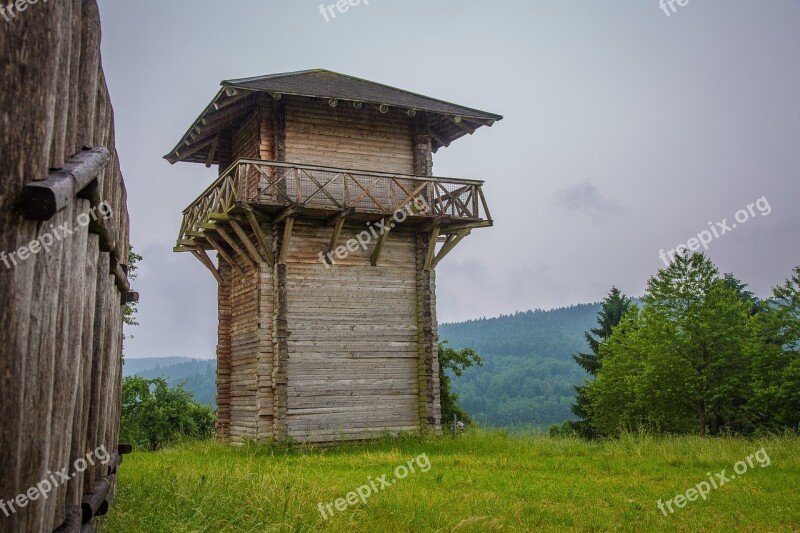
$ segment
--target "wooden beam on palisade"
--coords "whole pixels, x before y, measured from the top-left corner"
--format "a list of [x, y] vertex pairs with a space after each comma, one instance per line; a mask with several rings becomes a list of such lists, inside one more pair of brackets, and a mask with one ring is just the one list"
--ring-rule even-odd
[[383, 232], [379, 235], [378, 240], [371, 256], [371, 264], [373, 267], [377, 265], [382, 249], [389, 235], [390, 231], [391, 218], [389, 216], [383, 220]]
[[205, 266], [206, 266], [220, 284], [225, 282], [222, 277], [220, 273], [211, 260], [208, 256], [203, 248], [198, 246], [193, 249], [191, 253]]

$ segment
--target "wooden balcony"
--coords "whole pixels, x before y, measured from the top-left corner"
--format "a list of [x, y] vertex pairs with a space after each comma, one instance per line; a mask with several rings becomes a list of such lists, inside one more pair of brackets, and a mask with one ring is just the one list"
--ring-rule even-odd
[[446, 234], [448, 229], [458, 231], [492, 225], [492, 221], [482, 189], [483, 181], [462, 179], [426, 177], [244, 159], [239, 159], [183, 212], [183, 219], [176, 251], [192, 251], [195, 237], [199, 237], [212, 221], [222, 216], [234, 216], [254, 211], [275, 221], [283, 220], [288, 213], [301, 214], [305, 218], [325, 220], [337, 215], [355, 220], [375, 220], [392, 215], [417, 200], [417, 204], [427, 206], [424, 210], [415, 209], [403, 224], [440, 227], [436, 234]]

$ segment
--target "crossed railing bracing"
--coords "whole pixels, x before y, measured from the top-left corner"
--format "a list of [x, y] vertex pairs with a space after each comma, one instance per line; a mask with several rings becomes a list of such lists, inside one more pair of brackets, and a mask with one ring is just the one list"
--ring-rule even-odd
[[437, 178], [365, 171], [247, 159], [239, 159], [185, 210], [179, 239], [186, 239], [186, 232], [198, 230], [207, 221], [212, 213], [228, 213], [239, 201], [257, 205], [284, 207], [301, 206], [305, 208], [335, 211], [350, 209], [361, 212], [389, 215], [420, 199], [428, 205], [428, 211], [419, 215], [433, 218], [446, 216], [455, 221], [490, 221], [491, 217], [482, 190], [483, 181], [448, 178]]

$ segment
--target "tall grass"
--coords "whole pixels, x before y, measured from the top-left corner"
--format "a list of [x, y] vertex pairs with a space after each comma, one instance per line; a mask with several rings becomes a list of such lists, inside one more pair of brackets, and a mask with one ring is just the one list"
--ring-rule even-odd
[[[750, 440], [738, 438], [657, 437], [645, 433], [627, 434], [616, 440], [589, 442], [569, 438], [521, 437], [499, 432], [475, 431], [459, 437], [385, 439], [371, 443], [315, 450], [249, 445], [239, 448], [213, 442], [189, 443], [155, 453], [134, 453], [120, 468], [118, 497], [104, 525], [109, 532], [131, 532], [398, 531], [517, 531], [566, 530], [599, 531], [684, 530], [800, 531], [800, 438], [791, 435]], [[710, 494], [706, 501], [697, 500], [665, 518], [655, 502], [669, 499], [724, 469], [732, 473], [733, 465], [763, 447], [771, 459], [770, 467], [756, 467]], [[385, 473], [390, 480], [396, 467], [424, 453], [431, 460], [431, 471], [415, 473], [325, 521], [318, 509], [318, 503], [330, 503]]]

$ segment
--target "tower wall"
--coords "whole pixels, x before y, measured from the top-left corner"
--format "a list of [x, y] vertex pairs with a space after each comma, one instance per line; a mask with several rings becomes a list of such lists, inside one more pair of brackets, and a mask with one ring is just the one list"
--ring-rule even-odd
[[[372, 249], [350, 253], [346, 258], [327, 268], [321, 263], [318, 254], [328, 245], [331, 230], [317, 225], [296, 223], [287, 265], [287, 317], [290, 334], [288, 344], [288, 402], [287, 425], [288, 434], [298, 440], [321, 441], [348, 440], [374, 437], [387, 432], [412, 432], [420, 430], [418, 364], [419, 358], [416, 310], [416, 279], [414, 234], [408, 231], [397, 230], [386, 243], [379, 266], [371, 267], [369, 257]], [[366, 224], [352, 224], [343, 229], [341, 242], [345, 242], [366, 229]]]
[[412, 119], [394, 108], [384, 115], [366, 103], [360, 111], [345, 103], [341, 103], [334, 109], [325, 101], [294, 98], [285, 98], [286, 120], [286, 161], [311, 165], [379, 171], [391, 173], [414, 174], [414, 155], [412, 147]]
[[[243, 275], [220, 259], [220, 271], [225, 280], [220, 286], [218, 365], [218, 436], [239, 444], [248, 438], [321, 442], [367, 439], [389, 432], [417, 432], [441, 428], [434, 276], [423, 270], [428, 237], [405, 225], [392, 230], [381, 252], [378, 266], [371, 266], [370, 257], [377, 240], [373, 238], [367, 250], [359, 249], [332, 266], [321, 263], [320, 252], [327, 252], [333, 229], [320, 220], [295, 219], [285, 265], [253, 264], [234, 254]], [[276, 102], [265, 95], [257, 109], [221, 145], [231, 145], [231, 162], [238, 158], [283, 160], [302, 164], [429, 176], [431, 172], [431, 146], [423, 116], [412, 118], [397, 110], [384, 114], [366, 104], [360, 111], [344, 103], [333, 109], [327, 102], [289, 97]], [[276, 258], [281, 246], [286, 222], [262, 224]], [[407, 197], [398, 187], [372, 191], [387, 205], [396, 205]], [[368, 228], [365, 222], [347, 221], [339, 239], [340, 246]], [[263, 186], [263, 176], [248, 180], [248, 187]], [[294, 182], [287, 180], [287, 193], [291, 196]], [[405, 187], [413, 191], [412, 179]]]

